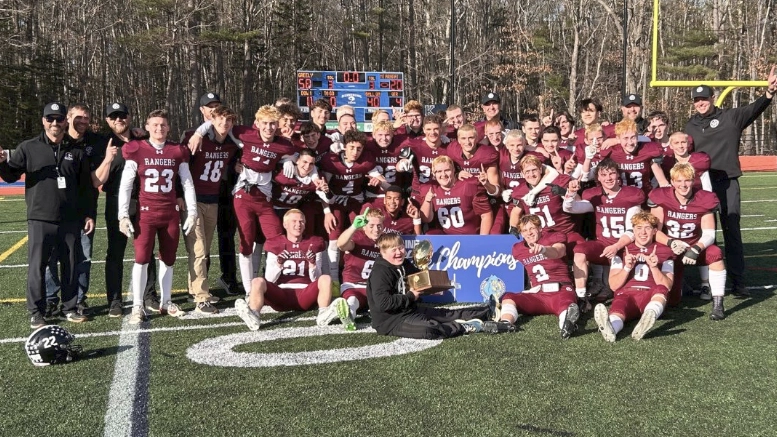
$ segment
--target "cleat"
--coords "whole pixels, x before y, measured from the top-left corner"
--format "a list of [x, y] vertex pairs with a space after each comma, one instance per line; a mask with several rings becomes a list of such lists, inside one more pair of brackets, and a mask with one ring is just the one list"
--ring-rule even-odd
[[710, 286], [707, 284], [703, 284], [700, 288], [699, 298], [703, 300], [711, 300], [712, 298]]
[[499, 301], [494, 294], [490, 294], [488, 302], [488, 320], [498, 322], [501, 318], [501, 305]]
[[195, 311], [199, 313], [208, 314], [216, 314], [220, 311], [214, 306], [213, 306], [211, 302], [207, 301], [203, 302], [200, 302], [196, 304]]
[[461, 324], [465, 330], [464, 334], [477, 333], [483, 331], [483, 322], [479, 319], [474, 319], [466, 320], [458, 319], [454, 322]]
[[71, 312], [66, 314], [65, 317], [67, 321], [75, 323], [82, 323], [87, 321], [87, 317], [80, 313], [76, 311], [77, 312]]
[[723, 303], [723, 296], [716, 296], [712, 298], [713, 303], [713, 307], [710, 315], [710, 319], [715, 321], [722, 320], [726, 317], [724, 308]]
[[580, 312], [578, 305], [576, 303], [572, 303], [568, 307], [564, 321], [563, 326], [560, 332], [561, 338], [565, 340], [569, 338], [578, 328], [576, 322], [578, 321]]
[[339, 298], [341, 299], [336, 299], [336, 305], [335, 309], [337, 316], [340, 320], [346, 331], [356, 331], [356, 326], [354, 322], [354, 318], [351, 313], [350, 307], [345, 299]]
[[132, 312], [127, 323], [136, 325], [142, 323], [146, 319], [146, 315], [144, 310], [142, 306], [133, 306]]
[[603, 337], [605, 341], [610, 342], [615, 342], [616, 338], [616, 335], [612, 326], [610, 322], [609, 317], [608, 310], [604, 304], [597, 304], [594, 310], [594, 318], [597, 324], [599, 330]]
[[43, 316], [38, 313], [30, 317], [30, 328], [33, 329], [37, 329], [42, 327], [46, 325], [46, 321]]
[[186, 311], [182, 310], [177, 304], [170, 302], [172, 301], [167, 301], [166, 304], [161, 307], [160, 312], [162, 315], [166, 314], [178, 318], [186, 315]]
[[338, 317], [337, 308], [341, 301], [348, 305], [344, 298], [335, 298], [326, 308], [320, 309], [316, 319], [317, 326], [321, 327], [329, 325], [333, 321]]
[[260, 316], [254, 311], [250, 309], [247, 303], [244, 299], [240, 298], [235, 301], [235, 309], [238, 315], [246, 324], [250, 331], [257, 331], [260, 327]]
[[153, 298], [151, 299], [146, 300], [145, 305], [145, 309], [151, 312], [158, 313], [161, 311], [160, 303], [157, 299]]
[[631, 335], [634, 340], [641, 340], [644, 336], [653, 326], [657, 318], [656, 313], [652, 310], [648, 308], [643, 314], [638, 323], [633, 330]]
[[482, 328], [483, 332], [494, 334], [506, 333], [515, 332], [517, 328], [512, 324], [505, 320], [495, 321], [490, 320], [483, 322]]

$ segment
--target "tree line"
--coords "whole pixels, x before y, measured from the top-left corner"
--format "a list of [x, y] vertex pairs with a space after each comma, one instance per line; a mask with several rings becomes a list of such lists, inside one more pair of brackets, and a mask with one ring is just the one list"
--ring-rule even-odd
[[[653, 88], [649, 87], [653, 0], [627, 0], [626, 39], [627, 55], [625, 69], [622, 61], [624, 0], [340, 0], [315, 4], [306, 0], [220, 0], [137, 0], [96, 2], [73, 0], [67, 2], [6, 0], [0, 12], [0, 143], [12, 146], [40, 131], [40, 110], [46, 102], [58, 100], [66, 104], [87, 103], [99, 122], [105, 103], [119, 99], [141, 116], [159, 107], [169, 110], [174, 134], [198, 123], [197, 99], [205, 90], [217, 92], [249, 122], [258, 105], [296, 95], [295, 70], [380, 70], [405, 72], [405, 99], [417, 99], [426, 104], [457, 103], [478, 118], [480, 94], [491, 89], [501, 93], [504, 111], [515, 119], [527, 112], [549, 113], [550, 109], [574, 111], [576, 101], [593, 95], [603, 100], [609, 119], [617, 120], [624, 79], [627, 92], [642, 93], [646, 111], [658, 109], [669, 113], [675, 129], [682, 128], [692, 112], [689, 88]], [[776, 0], [666, 0], [660, 3], [658, 79], [665, 80], [764, 79], [777, 57]], [[742, 153], [775, 154], [777, 111], [771, 109], [745, 133]], [[754, 101], [764, 89], [742, 88], [734, 91], [723, 106], [740, 106]], [[451, 21], [454, 28], [453, 77], [451, 73]]]

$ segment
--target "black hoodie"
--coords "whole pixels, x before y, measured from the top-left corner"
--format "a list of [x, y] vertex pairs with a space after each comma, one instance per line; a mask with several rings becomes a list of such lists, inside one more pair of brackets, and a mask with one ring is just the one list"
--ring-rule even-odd
[[407, 316], [415, 312], [416, 302], [415, 296], [408, 290], [406, 279], [408, 275], [419, 271], [407, 258], [401, 266], [396, 266], [381, 257], [375, 261], [367, 283], [367, 296], [370, 310], [371, 326], [380, 334], [386, 335]]
[[719, 180], [740, 177], [742, 173], [738, 157], [742, 131], [750, 125], [770, 105], [772, 100], [763, 96], [750, 104], [742, 107], [727, 109], [715, 107], [708, 115], [694, 114], [685, 126], [685, 133], [693, 138], [695, 151], [708, 153], [711, 161], [710, 176], [712, 180]]

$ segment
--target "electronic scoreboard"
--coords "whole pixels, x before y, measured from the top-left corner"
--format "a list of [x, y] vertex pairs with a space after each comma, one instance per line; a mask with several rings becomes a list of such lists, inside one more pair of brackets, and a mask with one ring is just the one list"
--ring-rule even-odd
[[403, 73], [399, 72], [330, 71], [297, 71], [297, 103], [304, 115], [303, 118], [308, 118], [309, 111], [315, 101], [319, 99], [327, 99], [333, 108], [333, 112], [330, 119], [336, 121], [334, 113], [339, 106], [349, 105], [354, 107], [356, 122], [360, 124], [360, 130], [371, 130], [371, 114], [381, 108], [391, 113], [394, 108], [400, 108], [404, 106], [404, 86]]

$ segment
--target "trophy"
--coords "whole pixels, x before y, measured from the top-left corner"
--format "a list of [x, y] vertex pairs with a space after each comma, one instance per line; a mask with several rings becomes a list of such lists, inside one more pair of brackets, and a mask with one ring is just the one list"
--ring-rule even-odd
[[417, 243], [411, 254], [411, 258], [416, 266], [422, 271], [408, 275], [408, 285], [411, 291], [420, 292], [424, 294], [432, 294], [441, 292], [453, 288], [446, 271], [432, 270], [428, 270], [433, 254], [433, 248], [431, 243], [427, 239]]

